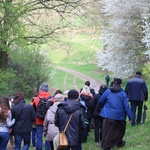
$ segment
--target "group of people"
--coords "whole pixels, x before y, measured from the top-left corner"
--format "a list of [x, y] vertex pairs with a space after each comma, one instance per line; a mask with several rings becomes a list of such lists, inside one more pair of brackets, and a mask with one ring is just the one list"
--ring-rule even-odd
[[[88, 142], [87, 141], [90, 130], [91, 121], [93, 118], [95, 126], [94, 128], [95, 144], [100, 147], [104, 150], [109, 150], [116, 146], [119, 148], [125, 145], [123, 138], [125, 134], [126, 126], [126, 117], [128, 116], [130, 124], [133, 126], [141, 124], [141, 120], [143, 101], [148, 101], [148, 92], [147, 87], [145, 81], [141, 77], [141, 72], [137, 72], [134, 78], [128, 81], [124, 91], [121, 87], [123, 81], [119, 78], [114, 78], [113, 85], [110, 87], [105, 84], [100, 85], [98, 93], [95, 93], [95, 91], [90, 85], [90, 81], [86, 81], [84, 87], [79, 91], [73, 89], [69, 90], [66, 98], [61, 90], [56, 91], [53, 96], [50, 95], [47, 83], [43, 83], [39, 88], [38, 94], [34, 96], [30, 104], [25, 103], [24, 93], [20, 91], [15, 93], [11, 101], [13, 104], [12, 109], [10, 106], [10, 99], [6, 96], [2, 96], [0, 99], [0, 149], [5, 150], [12, 133], [14, 138], [14, 149], [17, 150], [23, 149], [24, 150], [28, 150], [30, 146], [31, 142], [34, 149], [38, 150], [42, 150], [43, 144], [43, 140], [45, 137], [45, 150], [56, 150], [56, 146], [54, 142], [55, 137], [59, 131], [63, 131], [67, 123], [70, 116], [72, 115], [70, 122], [66, 131], [66, 135], [68, 139], [68, 147], [64, 150], [82, 150], [82, 143]], [[39, 118], [36, 113], [41, 98], [47, 99], [47, 105], [48, 109], [46, 113], [44, 118]], [[138, 106], [138, 112], [136, 118], [136, 112]], [[11, 128], [13, 132], [11, 133]]]

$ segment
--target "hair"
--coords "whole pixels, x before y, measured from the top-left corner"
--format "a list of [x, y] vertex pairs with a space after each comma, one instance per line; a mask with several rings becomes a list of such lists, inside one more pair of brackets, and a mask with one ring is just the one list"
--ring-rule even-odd
[[54, 95], [59, 94], [63, 94], [63, 92], [62, 91], [58, 89], [58, 90], [55, 91]]
[[82, 88], [81, 94], [86, 94], [92, 97], [93, 97], [91, 91], [90, 93], [90, 89], [89, 86], [85, 85], [84, 84], [83, 90]]
[[5, 115], [9, 113], [8, 112], [10, 109], [9, 101], [9, 97], [5, 96], [1, 96], [3, 97], [0, 97], [0, 121], [2, 124], [6, 124], [7, 115]]
[[86, 81], [85, 84], [85, 85], [90, 86], [90, 81]]
[[137, 71], [136, 74], [138, 76], [142, 76], [142, 73], [139, 71]]

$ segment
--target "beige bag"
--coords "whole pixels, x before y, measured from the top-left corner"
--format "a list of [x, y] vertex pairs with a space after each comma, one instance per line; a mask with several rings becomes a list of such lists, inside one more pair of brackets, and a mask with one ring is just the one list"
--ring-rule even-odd
[[65, 132], [68, 126], [73, 114], [70, 115], [72, 116], [70, 116], [68, 121], [65, 127], [64, 131], [60, 132], [58, 132], [58, 133], [54, 138], [53, 140], [54, 150], [62, 150], [68, 146], [68, 140], [66, 136]]

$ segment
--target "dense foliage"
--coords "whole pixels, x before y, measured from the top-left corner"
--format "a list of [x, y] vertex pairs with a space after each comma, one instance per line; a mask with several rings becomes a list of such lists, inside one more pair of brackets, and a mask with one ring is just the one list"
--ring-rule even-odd
[[125, 1], [119, 0], [111, 1], [113, 0], [103, 0], [104, 7], [103, 7], [102, 11], [104, 15], [105, 21], [106, 21], [103, 34], [103, 38], [104, 50], [99, 52], [97, 56], [99, 58], [98, 65], [99, 66], [103, 68], [103, 70], [107, 70], [113, 72], [114, 76], [116, 76], [124, 78], [128, 77], [133, 74], [135, 70], [140, 69], [141, 65], [148, 61], [147, 54], [148, 56], [149, 50], [148, 52], [149, 46], [149, 17], [149, 2], [144, 0], [129, 0]]

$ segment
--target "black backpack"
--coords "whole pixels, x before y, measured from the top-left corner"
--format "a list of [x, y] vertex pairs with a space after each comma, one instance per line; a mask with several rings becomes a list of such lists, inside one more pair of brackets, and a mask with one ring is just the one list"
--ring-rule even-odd
[[40, 98], [39, 96], [39, 101], [38, 105], [36, 109], [36, 116], [37, 118], [44, 119], [48, 109], [49, 109], [49, 105], [48, 107], [47, 102], [48, 102], [50, 98]]

